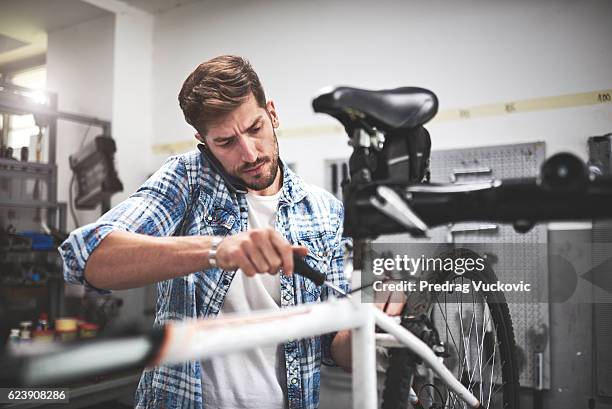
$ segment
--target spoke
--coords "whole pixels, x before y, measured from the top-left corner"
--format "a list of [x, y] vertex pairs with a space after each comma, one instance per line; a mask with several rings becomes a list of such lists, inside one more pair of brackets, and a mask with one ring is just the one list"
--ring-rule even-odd
[[[484, 408], [488, 408], [497, 401], [492, 398], [503, 389], [504, 385], [496, 383], [503, 380], [503, 374], [496, 374], [496, 368], [504, 364], [496, 356], [499, 352], [497, 334], [497, 326], [493, 325], [489, 332], [489, 326], [494, 318], [488, 308], [488, 297], [481, 293], [476, 294], [470, 293], [470, 301], [456, 290], [454, 298], [450, 292], [445, 292], [443, 299], [439, 293], [435, 300], [437, 310], [444, 321], [445, 340], [448, 345], [452, 345], [456, 350], [458, 361], [458, 379], [463, 379], [467, 389], [476, 394]], [[465, 402], [457, 395], [446, 388], [446, 408], [465, 408]], [[449, 320], [450, 316], [458, 313], [459, 319], [457, 329], [462, 342], [459, 344]], [[471, 316], [468, 324], [465, 314], [470, 312], [469, 308], [464, 310], [465, 302], [471, 303]], [[486, 338], [491, 331], [493, 345], [490, 349]], [[428, 390], [426, 395], [432, 402], [436, 399], [432, 391]], [[456, 310], [451, 304], [451, 296], [456, 301]], [[461, 277], [461, 285], [467, 281], [466, 277]], [[473, 356], [472, 347], [474, 347], [478, 356]], [[434, 322], [434, 326], [438, 328], [442, 325]], [[444, 301], [444, 308], [439, 304]], [[435, 320], [435, 313], [430, 316]], [[482, 328], [477, 328], [480, 321]]]
[[449, 396], [447, 399], [448, 403], [452, 401], [452, 406], [450, 406], [448, 407], [454, 408], [456, 407], [456, 403], [458, 402], [462, 402], [458, 397], [457, 395], [451, 392], [449, 392]]
[[[445, 324], [447, 333], [447, 343], [448, 341], [448, 334], [450, 334], [451, 338], [452, 341], [454, 346], [457, 351], [457, 355], [458, 353], [459, 355], [460, 349], [455, 340], [453, 335], [450, 331], [450, 327], [448, 324], [448, 320], [447, 315], [444, 314], [439, 303], [436, 303], [444, 319]], [[445, 302], [445, 308], [447, 304]]]
[[[463, 369], [467, 368], [468, 375], [470, 371], [469, 364], [469, 356], [468, 358], [469, 350], [469, 344], [467, 349], [465, 343], [465, 333], [463, 323], [463, 302], [462, 298], [461, 300], [457, 300], [458, 302], [460, 312], [459, 316], [459, 320], [461, 335], [462, 345], [464, 354], [463, 355], [462, 365], [462, 369], [461, 373], [463, 373]], [[463, 362], [465, 362], [465, 367], [463, 366]], [[458, 296], [455, 297], [458, 299]], [[469, 343], [469, 338], [468, 341]]]
[[486, 296], [482, 305], [483, 323], [482, 333], [480, 345], [479, 359], [480, 363], [480, 392], [481, 398], [483, 395], [483, 386], [484, 380], [482, 372], [482, 367], [487, 365], [482, 362], [484, 351], [484, 343], [485, 335], [487, 324], [486, 322], [487, 318], [487, 311]]
[[427, 388], [427, 392], [429, 399], [428, 403], [431, 404], [433, 403], [433, 396], [430, 390], [429, 391], [430, 387], [425, 387]]
[[[472, 300], [472, 315], [470, 323], [470, 328], [468, 334], [468, 346], [470, 349], [470, 360], [472, 360], [471, 351], [471, 341], [472, 329], [475, 325], [475, 315], [473, 297]], [[476, 364], [474, 359], [474, 367], [472, 371], [471, 369], [471, 376], [469, 376], [468, 380], [469, 388], [470, 388], [476, 383], [472, 383], [476, 373]], [[477, 350], [478, 348], [478, 331], [476, 328], [475, 335], [476, 333], [477, 343]], [[468, 371], [469, 375], [470, 371]]]
[[[474, 365], [478, 365], [478, 372], [480, 376], [478, 384], [479, 386], [479, 400], [482, 396], [482, 351], [480, 348], [481, 343], [478, 337], [479, 332], [477, 326], [477, 310], [475, 300], [475, 295], [472, 294], [472, 318], [474, 322], [475, 333], [476, 341], [476, 350], [477, 356], [474, 361]], [[474, 368], [473, 379], [476, 374], [476, 368]], [[471, 338], [470, 341], [471, 344]]]
[[495, 342], [493, 348], [493, 362], [491, 366], [491, 375], [489, 393], [487, 404], [486, 408], [489, 408], [492, 394], [493, 382], [493, 378], [495, 366], [495, 355], [497, 342]]

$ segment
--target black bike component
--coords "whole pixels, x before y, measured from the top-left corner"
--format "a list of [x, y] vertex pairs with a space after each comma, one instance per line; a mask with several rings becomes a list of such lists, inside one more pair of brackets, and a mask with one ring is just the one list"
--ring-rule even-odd
[[[430, 136], [422, 126], [436, 114], [438, 102], [434, 94], [426, 89], [405, 87], [392, 90], [370, 91], [346, 87], [338, 87], [318, 96], [313, 102], [313, 110], [334, 116], [342, 123], [352, 140], [353, 152], [349, 161], [351, 180], [343, 184], [343, 200], [345, 207], [344, 233], [354, 239], [375, 238], [384, 234], [406, 233], [419, 234], [380, 211], [370, 202], [377, 194], [377, 187], [382, 186], [394, 189], [425, 225], [432, 227], [458, 221], [483, 221], [512, 224], [517, 232], [526, 233], [538, 222], [570, 220], [588, 220], [609, 217], [612, 206], [612, 178], [599, 175], [600, 169], [610, 156], [603, 155], [598, 166], [590, 165], [594, 171], [588, 172], [586, 166], [572, 154], [556, 154], [544, 163], [540, 178], [509, 179], [492, 183], [485, 187], [483, 183], [444, 185], [424, 185], [429, 179]], [[609, 145], [610, 134], [596, 140]], [[381, 149], [378, 131], [384, 135]]]
[[522, 234], [529, 232], [535, 225], [536, 224], [534, 221], [526, 220], [517, 220], [513, 223], [513, 227], [516, 232]]
[[324, 284], [326, 280], [326, 276], [322, 273], [314, 269], [307, 264], [302, 257], [295, 254], [293, 255], [294, 267], [295, 273], [299, 274], [313, 281], [316, 285], [320, 286]]
[[389, 366], [386, 373], [385, 385], [382, 396], [382, 404], [381, 409], [403, 409], [408, 408], [409, 397], [415, 371], [415, 360], [416, 356], [406, 348], [390, 348]]
[[422, 125], [428, 121], [436, 114], [438, 107], [437, 97], [429, 90], [413, 87], [405, 87], [388, 90], [373, 91], [346, 87], [337, 87], [329, 92], [322, 94], [313, 101], [314, 110], [332, 115], [344, 125], [346, 131], [351, 138], [354, 150], [349, 160], [350, 176], [353, 184], [362, 184], [380, 180], [385, 180], [401, 183], [420, 183], [429, 181], [429, 163], [431, 147], [431, 140], [428, 132]]
[[[125, 337], [108, 338], [84, 341], [77, 341], [53, 347], [52, 350], [25, 356], [0, 355], [0, 384], [4, 387], [29, 387], [59, 385], [81, 380], [85, 377], [109, 374], [132, 369], [136, 370], [152, 364], [163, 342], [164, 336], [164, 329], [153, 329], [144, 335]], [[91, 359], [85, 368], [82, 361], [84, 356], [93, 356], [97, 359]], [[147, 347], [142, 349], [142, 342]]]
[[544, 189], [537, 178], [507, 179], [485, 186], [481, 184], [451, 185], [432, 184], [426, 185], [411, 185], [381, 181], [364, 184], [348, 183], [344, 187], [345, 217], [344, 226], [346, 235], [356, 238], [373, 238], [383, 234], [390, 234], [406, 232], [406, 227], [378, 211], [370, 202], [370, 198], [376, 195], [377, 186], [385, 186], [393, 189], [404, 198], [405, 202], [426, 225], [432, 227], [458, 221], [484, 221], [513, 224], [517, 224], [520, 231], [523, 226], [528, 230], [532, 223], [551, 221], [595, 219], [609, 217], [612, 206], [612, 178], [605, 176], [593, 177], [584, 188], [575, 183], [573, 191], [561, 188], [551, 189]]
[[579, 158], [572, 154], [568, 153], [559, 153], [546, 160], [541, 169], [541, 176], [542, 186], [546, 189], [557, 191], [570, 192], [574, 192], [582, 190], [587, 186], [589, 179], [588, 171], [586, 166]]
[[[490, 400], [506, 409], [517, 409], [519, 405], [519, 393], [518, 368], [515, 339], [508, 307], [503, 292], [482, 292], [478, 293], [486, 303], [490, 316], [491, 326], [495, 331], [481, 340], [483, 346], [480, 350], [485, 353], [498, 349], [499, 358], [495, 360], [496, 364], [501, 362], [501, 378], [496, 386], [502, 389], [503, 403], [494, 398]], [[460, 354], [463, 350], [462, 341], [449, 335], [452, 331], [448, 323], [452, 318], [449, 306], [465, 303], [470, 306], [469, 300], [457, 299], [457, 294], [442, 293], [434, 293], [426, 292], [411, 292], [407, 294], [407, 301], [402, 314], [402, 325], [411, 330], [415, 317], [424, 314], [434, 323], [440, 336], [447, 339], [442, 341]], [[398, 348], [391, 351], [383, 395], [382, 409], [402, 409], [408, 407], [408, 391], [411, 385], [415, 384], [412, 379], [416, 373], [416, 366], [419, 362], [419, 358], [407, 350]], [[441, 284], [449, 281], [464, 280], [487, 283], [496, 283], [497, 279], [490, 265], [486, 263], [483, 271], [471, 271], [459, 276], [453, 272], [435, 271], [424, 271], [420, 279], [432, 283]], [[458, 358], [459, 366], [452, 363], [454, 356], [443, 361], [460, 381], [480, 399], [482, 407], [486, 407], [487, 401], [478, 396], [479, 385], [470, 380], [470, 376], [464, 367], [465, 352]], [[479, 258], [478, 254], [466, 249], [456, 249], [439, 256], [442, 258], [453, 258], [474, 259]], [[448, 399], [448, 390], [446, 400], [451, 407], [464, 407], [464, 403], [458, 399]], [[445, 318], [445, 323], [435, 319], [435, 315]], [[481, 362], [488, 362], [486, 356]]]
[[437, 356], [445, 358], [449, 358], [449, 355], [444, 344], [440, 340], [439, 333], [432, 322], [427, 315], [423, 314], [416, 316], [407, 316], [404, 321], [405, 323], [404, 327], [409, 328], [409, 330], [420, 338], [425, 343], [430, 347]]
[[374, 180], [385, 180], [396, 183], [428, 183], [430, 174], [429, 168], [431, 149], [431, 140], [429, 132], [424, 127], [420, 126], [413, 129], [407, 130], [402, 129], [390, 132], [386, 136], [386, 141], [383, 150], [379, 153], [371, 152], [377, 156], [378, 164], [378, 168], [375, 174]]
[[[419, 397], [419, 402], [423, 402], [423, 392], [426, 388], [433, 389], [438, 398], [439, 398], [440, 402], [435, 401], [430, 405], [428, 409], [446, 409], [446, 400], [443, 396], [439, 389], [436, 385], [428, 383], [423, 385], [417, 394], [418, 399]], [[431, 401], [434, 397], [430, 394]]]
[[392, 131], [398, 129], [411, 129], [423, 125], [434, 117], [438, 109], [438, 100], [434, 93], [426, 89], [414, 87], [402, 87], [393, 89], [376, 91], [347, 87], [337, 87], [314, 98], [312, 105], [315, 112], [326, 113], [338, 119], [344, 126], [348, 134], [352, 135], [360, 119], [381, 131]]

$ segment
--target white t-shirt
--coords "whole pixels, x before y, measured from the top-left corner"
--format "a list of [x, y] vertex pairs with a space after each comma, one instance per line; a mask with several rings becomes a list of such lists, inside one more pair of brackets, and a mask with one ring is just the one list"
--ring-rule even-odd
[[[286, 373], [284, 349], [282, 344], [277, 346], [258, 348], [242, 352], [230, 354], [202, 361], [202, 392], [205, 407], [211, 409], [238, 409], [246, 408], [269, 409], [285, 409], [287, 400]], [[280, 275], [260, 274], [248, 278], [241, 270], [237, 270], [229, 289], [219, 316], [229, 313], [246, 313], [256, 310], [280, 308]], [[255, 228], [274, 227], [281, 190], [277, 194], [269, 196], [258, 196], [250, 193], [246, 195], [248, 206], [248, 219], [249, 229]]]

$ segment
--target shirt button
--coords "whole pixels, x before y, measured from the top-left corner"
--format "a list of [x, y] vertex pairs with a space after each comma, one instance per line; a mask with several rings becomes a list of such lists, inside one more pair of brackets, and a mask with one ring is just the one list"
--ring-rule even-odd
[[208, 221], [212, 221], [212, 216], [208, 215], [207, 218]]
[[226, 286], [230, 285], [230, 280], [228, 278], [224, 278], [222, 281], [222, 283], [225, 287]]
[[290, 301], [291, 300], [291, 296], [289, 295], [285, 295], [284, 298], [286, 301]]
[[291, 380], [291, 384], [295, 385], [296, 383], [297, 385], [297, 380], [296, 378], [292, 378]]

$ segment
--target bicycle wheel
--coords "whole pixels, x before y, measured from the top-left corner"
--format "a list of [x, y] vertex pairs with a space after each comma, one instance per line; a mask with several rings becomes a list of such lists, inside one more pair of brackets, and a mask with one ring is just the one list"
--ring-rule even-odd
[[[468, 294], [461, 291], [438, 292], [426, 291], [408, 293], [406, 305], [402, 314], [402, 325], [433, 345], [432, 337], [436, 338], [444, 363], [453, 373], [480, 401], [483, 408], [519, 408], [519, 388], [515, 338], [507, 303], [503, 292], [475, 291], [470, 282], [496, 283], [497, 278], [487, 262], [483, 271], [473, 271], [458, 275], [453, 272], [429, 271], [423, 273], [419, 279], [435, 284], [449, 283], [469, 285], [471, 290]], [[428, 369], [419, 364], [418, 358], [409, 349], [395, 348], [390, 351], [390, 356], [383, 393], [382, 409], [404, 409], [409, 407], [409, 393], [412, 386], [420, 401], [413, 405], [418, 408], [463, 408], [467, 406]], [[479, 255], [468, 249], [455, 249], [438, 257], [442, 258], [454, 258], [477, 259]]]

